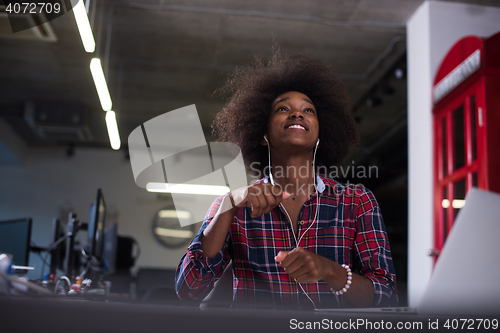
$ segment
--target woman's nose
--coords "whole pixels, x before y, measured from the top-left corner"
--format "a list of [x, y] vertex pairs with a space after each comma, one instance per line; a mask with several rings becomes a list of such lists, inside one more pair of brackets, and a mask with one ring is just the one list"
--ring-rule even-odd
[[292, 111], [290, 113], [290, 117], [293, 118], [304, 118], [303, 114], [302, 113], [299, 109], [292, 109]]

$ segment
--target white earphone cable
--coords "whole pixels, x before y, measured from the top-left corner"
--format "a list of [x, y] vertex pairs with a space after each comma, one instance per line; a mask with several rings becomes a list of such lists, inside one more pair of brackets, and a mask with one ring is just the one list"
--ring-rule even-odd
[[[316, 179], [315, 164], [315, 159], [317, 148], [319, 144], [319, 140], [318, 138], [316, 145], [313, 156], [313, 170], [314, 174], [313, 178], [314, 186], [316, 194], [316, 210], [314, 218], [312, 222], [306, 230], [302, 233], [301, 237], [297, 240], [292, 224], [292, 220], [290, 216], [282, 203], [279, 204], [285, 213], [287, 217], [291, 227], [295, 242], [295, 247], [299, 246], [300, 242], [304, 236], [314, 224], [317, 220], [319, 208], [319, 193], [317, 189]], [[269, 170], [269, 177], [270, 181], [273, 186], [275, 185], [274, 178], [273, 180], [271, 169], [271, 163], [269, 142], [265, 135], [264, 138], [268, 144], [268, 154], [269, 166], [268, 164]], [[313, 305], [314, 309], [316, 309], [316, 305], [314, 301], [310, 297], [304, 289], [301, 283], [297, 282], [297, 283], [306, 297], [308, 298]]]
[[265, 134], [264, 137], [265, 141], [269, 144], [267, 145], [268, 151], [268, 162], [269, 174], [269, 178], [271, 182], [272, 185], [275, 185], [271, 170], [271, 162], [270, 149], [270, 145], [268, 140]]

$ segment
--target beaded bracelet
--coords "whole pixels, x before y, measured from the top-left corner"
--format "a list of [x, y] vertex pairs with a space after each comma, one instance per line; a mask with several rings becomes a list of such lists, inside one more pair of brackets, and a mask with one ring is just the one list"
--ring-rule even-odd
[[347, 280], [345, 286], [340, 290], [335, 290], [332, 288], [330, 288], [333, 293], [334, 291], [335, 295], [341, 295], [347, 292], [348, 288], [349, 289], [352, 282], [352, 274], [351, 270], [348, 265], [342, 264], [341, 266], [346, 270], [347, 274]]

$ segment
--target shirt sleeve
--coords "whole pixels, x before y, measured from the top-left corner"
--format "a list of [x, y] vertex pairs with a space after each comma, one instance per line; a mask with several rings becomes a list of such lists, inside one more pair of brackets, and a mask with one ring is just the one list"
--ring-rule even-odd
[[215, 283], [222, 275], [226, 266], [230, 260], [230, 256], [228, 252], [228, 247], [230, 236], [229, 231], [222, 249], [212, 258], [204, 257], [201, 242], [203, 232], [208, 225], [212, 220], [217, 212], [225, 196], [220, 197], [212, 204], [205, 217], [201, 227], [197, 234], [188, 247], [187, 252], [180, 261], [176, 271], [175, 285], [177, 296], [181, 299], [188, 299], [199, 300], [204, 298], [212, 289]]
[[387, 307], [398, 306], [399, 302], [396, 284], [396, 277], [389, 242], [384, 223], [379, 206], [373, 194], [368, 190], [364, 188], [359, 196], [359, 202], [356, 219], [355, 256], [355, 262], [360, 270], [362, 275], [372, 281], [375, 291], [373, 306], [378, 307]]

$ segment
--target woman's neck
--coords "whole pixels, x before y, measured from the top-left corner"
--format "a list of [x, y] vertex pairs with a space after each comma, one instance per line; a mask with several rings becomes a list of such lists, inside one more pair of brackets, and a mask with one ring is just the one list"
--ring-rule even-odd
[[311, 154], [297, 156], [291, 155], [285, 156], [281, 156], [277, 154], [271, 155], [272, 159], [272, 172], [274, 181], [278, 183], [282, 188], [285, 191], [289, 193], [293, 196], [303, 195], [307, 196], [314, 191], [315, 175], [313, 168], [313, 155], [311, 151]]

